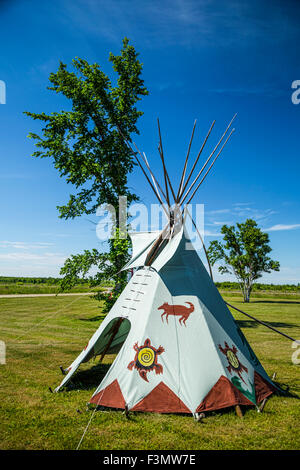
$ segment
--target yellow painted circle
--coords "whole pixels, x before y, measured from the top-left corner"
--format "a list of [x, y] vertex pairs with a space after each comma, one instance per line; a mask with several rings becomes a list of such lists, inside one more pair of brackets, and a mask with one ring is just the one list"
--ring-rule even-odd
[[141, 349], [138, 354], [138, 362], [144, 366], [150, 366], [153, 364], [155, 357], [154, 351], [150, 348], [144, 347], [146, 348]]
[[226, 355], [227, 355], [228, 360], [231, 365], [236, 369], [239, 367], [239, 362], [235, 354], [230, 350], [228, 350]]

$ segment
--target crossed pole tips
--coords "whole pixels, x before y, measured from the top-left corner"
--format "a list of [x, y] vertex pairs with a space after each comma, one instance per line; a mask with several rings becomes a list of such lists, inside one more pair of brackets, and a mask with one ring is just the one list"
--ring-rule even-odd
[[[181, 208], [187, 199], [186, 205], [188, 205], [191, 201], [204, 181], [233, 133], [235, 129], [231, 127], [233, 122], [237, 115], [235, 114], [229, 123], [217, 144], [209, 155], [205, 162], [191, 184], [188, 185], [214, 126], [216, 121], [214, 120], [211, 125], [186, 179], [188, 164], [197, 121], [195, 120], [184, 163], [177, 194], [175, 194], [166, 166], [161, 134], [160, 123], [158, 117], [157, 120], [159, 141], [158, 150], [162, 163], [164, 178], [164, 188], [163, 190], [152, 170], [145, 154], [141, 152], [133, 141], [134, 150], [129, 139], [124, 136], [119, 126], [117, 125], [118, 131], [137, 162], [148, 182], [151, 188], [166, 214], [168, 221], [167, 225], [172, 226], [174, 223], [174, 213], [173, 206]], [[171, 205], [171, 194], [174, 202]], [[204, 175], [200, 178], [204, 172]]]

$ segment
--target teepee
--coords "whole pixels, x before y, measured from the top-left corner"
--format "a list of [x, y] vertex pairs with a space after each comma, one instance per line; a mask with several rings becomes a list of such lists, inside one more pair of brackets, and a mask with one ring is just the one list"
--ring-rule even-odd
[[[229, 134], [213, 160], [214, 156], [230, 128], [232, 120], [218, 143], [188, 189], [188, 184], [213, 127], [213, 122], [187, 178], [186, 172], [196, 121], [190, 140], [177, 195], [175, 194], [166, 169], [160, 133], [159, 151], [164, 169], [164, 191], [160, 186], [151, 169], [145, 155], [138, 150], [132, 151], [160, 203], [165, 199], [164, 209], [168, 216], [168, 223], [162, 232], [135, 233], [131, 235], [133, 247], [131, 259], [123, 269], [133, 269], [134, 273], [124, 290], [85, 348], [68, 368], [64, 370], [66, 374], [56, 392], [66, 385], [82, 362], [86, 362], [98, 355], [101, 361], [106, 354], [117, 354], [116, 358], [89, 402], [101, 406], [135, 411], [169, 413], [189, 413], [195, 415], [204, 412], [242, 405], [256, 406], [277, 389], [270, 379], [251, 348], [192, 245], [186, 230], [186, 220], [190, 215], [186, 207], [181, 209], [187, 198], [189, 203], [212, 167], [234, 129]], [[172, 193], [175, 205], [171, 206], [170, 199]], [[200, 176], [207, 170], [199, 183]]]

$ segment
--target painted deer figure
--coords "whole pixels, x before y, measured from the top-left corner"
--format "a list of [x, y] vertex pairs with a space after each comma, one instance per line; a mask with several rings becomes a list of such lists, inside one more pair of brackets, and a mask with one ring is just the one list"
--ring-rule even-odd
[[163, 316], [166, 315], [166, 321], [168, 324], [168, 317], [169, 315], [180, 316], [179, 321], [181, 325], [183, 320], [183, 322], [186, 327], [186, 321], [191, 313], [194, 311], [194, 305], [190, 302], [185, 302], [185, 303], [190, 305], [190, 307], [187, 307], [183, 305], [169, 305], [166, 301], [165, 303], [161, 305], [158, 309], [162, 309], [165, 311], [161, 314], [162, 322], [163, 320]]

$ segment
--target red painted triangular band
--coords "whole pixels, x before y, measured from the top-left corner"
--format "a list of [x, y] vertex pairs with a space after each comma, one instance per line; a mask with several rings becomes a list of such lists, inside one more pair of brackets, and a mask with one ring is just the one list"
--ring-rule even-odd
[[110, 407], [114, 408], [118, 408], [125, 409], [125, 401], [117, 379], [109, 385], [103, 390], [99, 392], [91, 398], [90, 402], [98, 405]]
[[133, 411], [142, 411], [164, 413], [191, 413], [191, 412], [176, 394], [166, 385], [161, 381], [154, 389], [131, 409]]

